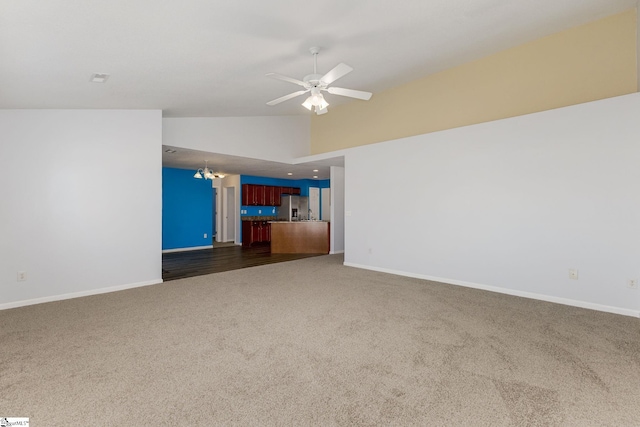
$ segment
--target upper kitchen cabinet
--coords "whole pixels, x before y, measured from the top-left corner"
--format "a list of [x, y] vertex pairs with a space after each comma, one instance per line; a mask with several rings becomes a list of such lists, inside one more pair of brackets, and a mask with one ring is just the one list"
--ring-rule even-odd
[[263, 206], [267, 205], [265, 198], [265, 185], [243, 184], [242, 187], [242, 205], [249, 206]]
[[286, 194], [299, 195], [301, 192], [301, 188], [262, 185], [256, 184], [242, 184], [242, 205], [247, 206], [280, 206], [281, 202], [281, 195]]
[[242, 205], [248, 206], [253, 205], [254, 205], [256, 201], [255, 198], [255, 192], [254, 188], [255, 186], [248, 184], [243, 184], [242, 187]]

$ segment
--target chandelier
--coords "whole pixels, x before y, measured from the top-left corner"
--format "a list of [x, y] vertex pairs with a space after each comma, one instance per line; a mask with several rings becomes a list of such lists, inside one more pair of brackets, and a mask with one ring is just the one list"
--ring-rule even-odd
[[213, 180], [215, 178], [223, 178], [226, 176], [222, 173], [216, 172], [214, 172], [210, 169], [208, 167], [207, 161], [205, 161], [205, 167], [203, 170], [202, 168], [198, 169], [194, 175], [194, 178], [201, 179], [203, 179], [201, 178]]

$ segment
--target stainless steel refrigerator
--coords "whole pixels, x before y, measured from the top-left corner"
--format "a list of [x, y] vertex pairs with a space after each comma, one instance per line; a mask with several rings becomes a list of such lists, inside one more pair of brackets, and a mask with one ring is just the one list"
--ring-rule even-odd
[[294, 221], [307, 220], [309, 209], [308, 197], [304, 196], [284, 195], [281, 198], [281, 205], [276, 208], [276, 215], [278, 220], [283, 221]]

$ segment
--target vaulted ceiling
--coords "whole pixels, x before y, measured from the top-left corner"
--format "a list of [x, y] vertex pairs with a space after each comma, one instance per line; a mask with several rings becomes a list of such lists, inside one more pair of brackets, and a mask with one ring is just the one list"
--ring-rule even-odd
[[[319, 46], [318, 72], [322, 74], [343, 61], [355, 70], [338, 81], [337, 86], [375, 92], [556, 32], [634, 7], [637, 0], [400, 0], [329, 0], [314, 2], [286, 0], [252, 0], [232, 1], [210, 0], [113, 0], [109, 1], [17, 0], [0, 2], [0, 108], [99, 108], [162, 109], [165, 117], [297, 115], [310, 113], [299, 105], [304, 99], [296, 98], [275, 106], [267, 106], [266, 102], [300, 89], [293, 84], [265, 77], [266, 73], [274, 72], [300, 79], [313, 71], [313, 60], [308, 48]], [[95, 73], [111, 74], [106, 83], [92, 83], [89, 78]], [[327, 98], [333, 106], [352, 100], [328, 94]]]
[[[376, 92], [575, 26], [636, 7], [636, 0], [441, 0], [329, 0], [314, 2], [287, 0], [249, 0], [233, 1], [211, 0], [113, 0], [109, 1], [29, 0], [0, 1], [0, 109], [161, 109], [164, 117], [220, 117], [312, 114], [300, 105], [304, 97], [295, 98], [272, 107], [265, 102], [299, 90], [299, 86], [264, 76], [273, 72], [299, 79], [313, 72], [313, 58], [308, 49], [319, 46], [318, 73], [323, 74], [342, 61], [355, 69], [334, 84], [341, 87]], [[163, 146], [164, 166], [197, 169], [208, 158], [219, 172], [281, 177], [328, 178], [330, 165], [342, 166], [343, 158], [333, 158], [314, 164], [290, 165], [181, 149], [176, 153], [166, 153]], [[325, 98], [334, 106], [347, 102], [365, 102], [328, 94]], [[89, 80], [96, 72], [110, 75], [104, 84]]]

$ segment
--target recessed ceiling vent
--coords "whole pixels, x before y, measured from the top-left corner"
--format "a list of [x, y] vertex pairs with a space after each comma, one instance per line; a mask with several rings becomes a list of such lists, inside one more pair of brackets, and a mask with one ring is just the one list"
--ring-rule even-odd
[[90, 81], [92, 82], [99, 83], [105, 83], [109, 77], [110, 75], [111, 74], [98, 73], [94, 73], [91, 77]]

